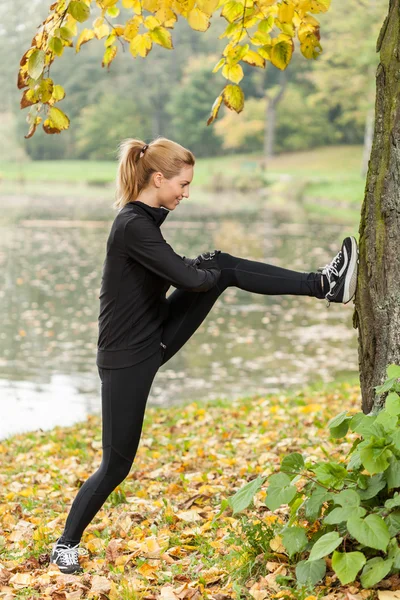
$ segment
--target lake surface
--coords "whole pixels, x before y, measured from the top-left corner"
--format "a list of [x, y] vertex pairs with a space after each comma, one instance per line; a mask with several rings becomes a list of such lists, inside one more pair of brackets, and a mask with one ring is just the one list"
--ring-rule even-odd
[[[2, 214], [0, 224], [0, 309], [3, 317], [0, 332], [0, 440], [14, 433], [71, 424], [83, 420], [88, 413], [100, 413], [100, 383], [96, 365], [97, 323], [101, 277], [107, 238], [115, 213], [112, 208], [112, 192], [107, 198], [103, 197], [80, 200], [75, 197], [2, 196], [1, 200]], [[182, 349], [157, 372], [147, 404], [166, 406], [185, 402], [280, 392], [307, 384], [355, 376], [358, 372], [357, 331], [352, 327], [353, 303], [326, 305], [326, 301], [304, 296], [265, 296], [230, 287], [219, 299], [202, 325]], [[269, 209], [265, 200], [237, 195], [208, 197], [206, 204], [193, 194], [169, 215], [161, 228], [164, 236], [178, 254], [193, 257], [204, 251], [218, 249], [234, 255], [299, 271], [313, 271], [329, 262], [340, 248], [343, 237], [354, 232], [354, 225], [310, 222], [307, 218], [293, 220], [289, 213]]]

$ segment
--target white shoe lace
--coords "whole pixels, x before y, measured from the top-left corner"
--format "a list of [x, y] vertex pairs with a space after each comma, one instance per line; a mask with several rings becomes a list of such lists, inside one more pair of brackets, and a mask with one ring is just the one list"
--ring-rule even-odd
[[337, 277], [339, 276], [339, 273], [337, 267], [340, 262], [342, 259], [342, 251], [340, 250], [336, 256], [334, 258], [331, 263], [324, 266], [321, 270], [322, 274], [325, 274], [328, 280], [330, 287], [330, 291], [329, 289], [330, 292], [332, 288], [331, 283], [331, 276], [333, 275]]
[[332, 263], [328, 264], [318, 270], [324, 275], [326, 275], [329, 285], [329, 291], [325, 295], [327, 302], [328, 309], [330, 305], [330, 301], [328, 295], [332, 290], [336, 282], [333, 282], [333, 286], [331, 279], [332, 275], [339, 278], [339, 273], [337, 267], [339, 263], [342, 259], [342, 250], [340, 250], [331, 262]]
[[79, 563], [78, 559], [78, 555], [87, 555], [88, 551], [77, 544], [77, 545], [71, 547], [63, 544], [59, 544], [56, 548], [57, 555], [57, 559], [59, 558], [62, 565], [70, 566]]

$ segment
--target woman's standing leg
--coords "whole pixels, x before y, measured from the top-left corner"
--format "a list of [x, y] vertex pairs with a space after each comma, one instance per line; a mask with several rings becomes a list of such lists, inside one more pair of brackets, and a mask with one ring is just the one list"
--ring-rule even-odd
[[[198, 328], [204, 320], [219, 297], [227, 287], [233, 286], [251, 292], [266, 295], [304, 295], [311, 296], [321, 299], [325, 297], [322, 287], [321, 272], [298, 272], [264, 263], [233, 256], [227, 253], [221, 252], [215, 256], [221, 269], [221, 275], [216, 286], [205, 292], [194, 292], [178, 289], [173, 292], [168, 298], [169, 306], [169, 315], [164, 324], [163, 343], [165, 347], [162, 365], [166, 362], [179, 350]], [[325, 289], [328, 281], [324, 275]]]
[[111, 493], [128, 475], [135, 457], [140, 439], [146, 404], [154, 377], [160, 365], [160, 352], [136, 365], [120, 369], [99, 369], [101, 381], [102, 399], [102, 461], [97, 471], [88, 478], [79, 490], [70, 509], [62, 536], [56, 541], [71, 546], [78, 544], [85, 529], [95, 516]]

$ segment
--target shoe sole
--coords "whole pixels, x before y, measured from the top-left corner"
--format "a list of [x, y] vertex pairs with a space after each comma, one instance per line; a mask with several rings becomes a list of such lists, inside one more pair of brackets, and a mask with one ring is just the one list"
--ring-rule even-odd
[[358, 270], [358, 248], [356, 240], [353, 236], [350, 236], [351, 244], [351, 257], [345, 279], [343, 299], [342, 302], [346, 305], [352, 299], [355, 293], [357, 284]]

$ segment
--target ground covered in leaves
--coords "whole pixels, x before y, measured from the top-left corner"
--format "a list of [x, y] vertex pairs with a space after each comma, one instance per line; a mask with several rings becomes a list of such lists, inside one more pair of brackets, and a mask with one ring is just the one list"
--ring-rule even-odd
[[258, 475], [269, 475], [278, 470], [281, 459], [288, 453], [296, 451], [316, 460], [327, 458], [343, 460], [351, 447], [352, 437], [341, 443], [329, 437], [328, 420], [346, 408], [351, 413], [360, 412], [360, 388], [345, 383], [278, 395], [248, 397], [233, 401], [194, 402], [184, 406], [147, 408], [140, 446], [129, 476], [110, 496], [84, 533], [81, 544], [89, 553], [79, 558], [85, 573], [65, 576], [49, 561], [52, 544], [61, 533], [70, 507], [79, 488], [101, 463], [101, 421], [99, 416], [92, 416], [74, 426], [14, 436], [0, 442], [1, 473], [0, 532], [0, 600], [27, 599], [78, 600], [82, 598], [105, 599], [183, 600], [243, 598], [258, 600], [273, 598], [312, 600], [316, 598], [358, 600], [364, 598], [395, 599], [397, 592], [367, 591], [356, 585], [343, 587], [329, 566], [325, 584], [313, 590], [293, 591], [277, 583], [276, 576], [294, 573], [294, 565], [276, 544], [261, 553], [260, 542], [243, 533], [241, 517], [246, 516], [247, 522], [268, 524], [285, 517], [284, 511], [272, 514], [264, 504], [267, 485], [256, 495], [254, 504], [241, 515], [233, 515], [229, 507], [219, 515], [221, 502]]

